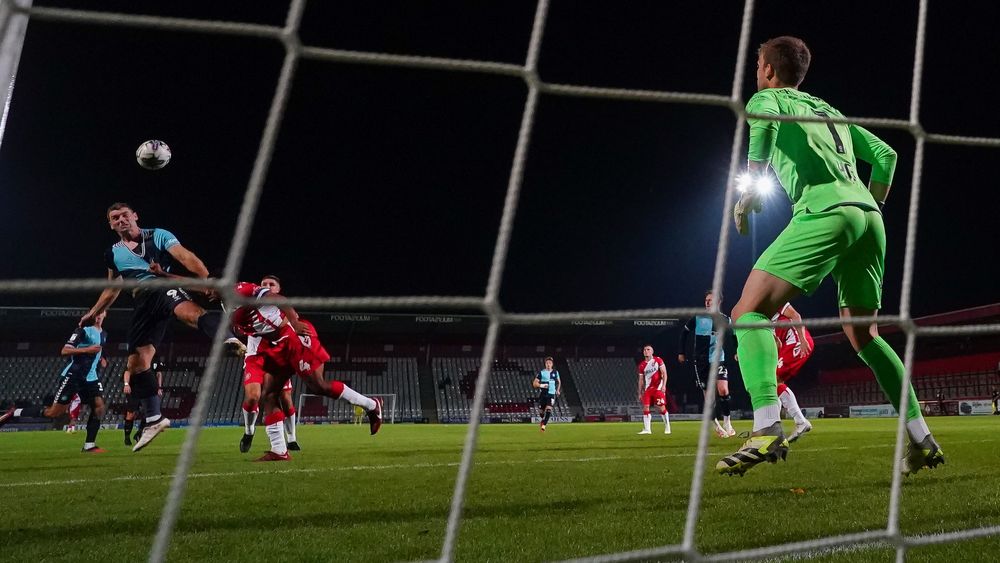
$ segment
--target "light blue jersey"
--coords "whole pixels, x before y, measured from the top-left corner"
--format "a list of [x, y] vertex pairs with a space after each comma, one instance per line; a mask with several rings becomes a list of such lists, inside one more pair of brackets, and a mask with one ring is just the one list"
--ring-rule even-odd
[[105, 252], [105, 260], [109, 269], [118, 277], [142, 280], [152, 279], [158, 277], [149, 270], [149, 264], [154, 262], [160, 265], [168, 273], [174, 263], [174, 257], [167, 251], [172, 247], [180, 244], [176, 236], [164, 229], [156, 228], [152, 229], [141, 229], [139, 244], [132, 250], [121, 240]]
[[[73, 355], [61, 374], [62, 377], [71, 376], [84, 379], [89, 382], [98, 381], [98, 368], [102, 354], [102, 350], [92, 354], [85, 354]], [[97, 345], [104, 346], [106, 339], [106, 335], [102, 330], [91, 326], [76, 329], [65, 345], [77, 348], [84, 348]]]
[[542, 391], [546, 391], [550, 395], [556, 395], [558, 387], [559, 378], [559, 374], [557, 370], [542, 369], [536, 377], [540, 384], [548, 384], [548, 388], [543, 388]]

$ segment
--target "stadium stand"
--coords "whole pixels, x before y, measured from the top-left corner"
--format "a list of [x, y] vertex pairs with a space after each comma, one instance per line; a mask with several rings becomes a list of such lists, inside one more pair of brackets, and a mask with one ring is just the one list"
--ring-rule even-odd
[[581, 358], [567, 360], [579, 393], [583, 408], [602, 407], [632, 404], [636, 404], [636, 364], [633, 358]]
[[[488, 417], [509, 420], [526, 419], [537, 413], [537, 398], [540, 392], [530, 385], [537, 370], [543, 368], [543, 357], [530, 358], [512, 358], [494, 361], [493, 372], [485, 404]], [[467, 422], [480, 366], [480, 358], [462, 357], [443, 358], [432, 358], [431, 363], [434, 382], [438, 389], [437, 398], [438, 418], [443, 422]], [[554, 416], [573, 416], [564, 396], [559, 396], [554, 411]]]

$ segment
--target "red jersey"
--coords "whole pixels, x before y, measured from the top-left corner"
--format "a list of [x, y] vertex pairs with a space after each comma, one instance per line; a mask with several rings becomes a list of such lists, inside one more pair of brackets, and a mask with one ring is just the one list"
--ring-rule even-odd
[[[800, 340], [796, 327], [774, 327], [775, 336], [779, 343], [779, 348], [790, 347], [794, 348], [802, 346]], [[790, 304], [786, 303], [779, 312], [772, 317], [772, 322], [790, 322], [793, 320], [784, 314]], [[810, 333], [806, 327], [802, 327], [808, 337]]]
[[649, 360], [643, 359], [638, 366], [637, 373], [643, 376], [645, 381], [645, 389], [650, 389], [659, 390], [664, 381], [660, 370], [660, 366], [666, 366], [660, 357], [655, 356]]
[[[232, 324], [235, 331], [248, 336], [258, 336], [273, 332], [279, 328], [284, 320], [284, 315], [276, 305], [244, 305], [235, 310], [232, 317]], [[254, 298], [261, 301], [271, 291], [267, 288], [248, 282], [241, 282], [236, 284], [235, 289], [236, 293], [242, 296]]]

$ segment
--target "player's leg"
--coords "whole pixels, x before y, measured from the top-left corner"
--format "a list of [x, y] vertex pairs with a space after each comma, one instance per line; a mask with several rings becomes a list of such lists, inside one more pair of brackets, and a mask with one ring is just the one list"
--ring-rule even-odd
[[96, 438], [100, 428], [101, 421], [105, 413], [105, 405], [102, 394], [103, 390], [99, 382], [89, 382], [87, 393], [90, 412], [86, 426], [86, 439], [82, 451], [88, 453], [105, 453], [106, 451], [96, 446]]
[[643, 411], [643, 429], [637, 434], [651, 434], [651, 404], [654, 399], [653, 395], [650, 389], [646, 389], [643, 393], [641, 400]]
[[[161, 398], [158, 392], [158, 383], [154, 372], [150, 366], [155, 353], [155, 347], [151, 342], [135, 347], [127, 360], [127, 367], [133, 375], [130, 381], [132, 393], [140, 402], [144, 412], [145, 424], [140, 437], [133, 448], [133, 452], [137, 452], [144, 448], [163, 431], [170, 426], [170, 420], [161, 414]], [[165, 330], [166, 322], [162, 322], [163, 330]]]
[[123, 417], [124, 437], [124, 443], [128, 446], [132, 445], [131, 442], [131, 435], [135, 422], [135, 411], [126, 407]]
[[555, 402], [555, 396], [546, 393], [546, 403], [544, 408], [544, 412], [541, 424], [542, 430], [546, 430], [545, 429], [550, 420], [553, 411], [553, 407]]
[[355, 391], [340, 381], [326, 381], [324, 377], [324, 364], [331, 358], [322, 345], [314, 326], [306, 320], [300, 319], [300, 322], [307, 326], [313, 335], [311, 338], [300, 338], [290, 343], [290, 350], [289, 355], [292, 367], [305, 382], [310, 393], [322, 395], [336, 399], [342, 399], [356, 406], [360, 406], [366, 410], [369, 420], [371, 435], [377, 434], [382, 424], [382, 398], [370, 398]]
[[285, 437], [283, 421], [285, 417], [284, 413], [280, 406], [279, 396], [283, 385], [289, 376], [278, 376], [268, 373], [264, 379], [263, 403], [265, 414], [264, 420], [266, 433], [270, 443], [270, 450], [255, 461], [287, 461], [291, 459], [288, 453], [287, 443]]
[[284, 384], [279, 398], [281, 408], [285, 415], [284, 424], [289, 451], [300, 451], [301, 448], [297, 442], [296, 431], [297, 414], [292, 397], [292, 392], [291, 377]]
[[[191, 301], [187, 293], [179, 289], [167, 291], [177, 291], [173, 296], [175, 303], [173, 310], [174, 316], [186, 325], [199, 331], [210, 339], [214, 339], [215, 335], [221, 324], [222, 316], [216, 312], [209, 312], [195, 302]], [[226, 344], [239, 354], [246, 353], [246, 347], [231, 331], [227, 331]]]
[[715, 392], [710, 392], [707, 385], [710, 365], [706, 357], [693, 360], [693, 367], [697, 387], [702, 391], [706, 401], [711, 400], [709, 408], [713, 411], [712, 421], [714, 430], [719, 437], [726, 438], [728, 435], [719, 423], [718, 408], [718, 403]]
[[[923, 467], [933, 467], [944, 462], [943, 453], [931, 434], [921, 412], [912, 384], [904, 391], [902, 384], [905, 368], [898, 355], [878, 333], [877, 324], [857, 325], [845, 323], [843, 328], [848, 339], [862, 361], [871, 369], [884, 393], [898, 411], [903, 391], [908, 392], [908, 406], [906, 414], [906, 426], [910, 440], [907, 456], [903, 460], [903, 472], [907, 474], [918, 471]], [[885, 233], [881, 215], [876, 212], [863, 213], [864, 233], [844, 256], [832, 274], [838, 285], [841, 318], [846, 321], [854, 317], [876, 315], [881, 306], [881, 291], [883, 280], [885, 248]]]
[[661, 416], [665, 426], [664, 431], [665, 434], [671, 434], [671, 431], [669, 417], [666, 400], [666, 394], [662, 391], [657, 391], [657, 403], [659, 407]]
[[779, 382], [777, 386], [777, 391], [781, 405], [792, 419], [795, 425], [795, 429], [788, 438], [790, 443], [797, 441], [803, 435], [812, 430], [812, 424], [807, 420], [797, 402], [797, 398], [791, 388], [779, 378]]
[[67, 412], [72, 396], [77, 392], [77, 383], [71, 376], [63, 376], [58, 387], [51, 405], [19, 408], [11, 407], [0, 416], [0, 427], [9, 422], [22, 418], [58, 418]]
[[326, 396], [335, 399], [342, 399], [353, 405], [363, 407], [367, 412], [371, 429], [371, 435], [377, 433], [381, 425], [382, 420], [381, 403], [381, 398], [370, 398], [355, 391], [340, 381], [325, 381], [322, 364], [314, 371], [306, 374], [300, 373], [300, 377], [304, 380], [309, 393]]
[[723, 420], [722, 426], [727, 438], [737, 435], [733, 427], [731, 421], [731, 399], [729, 389], [727, 366], [719, 365], [716, 387], [718, 398], [719, 410]]
[[244, 393], [244, 400], [241, 407], [241, 411], [244, 423], [244, 434], [241, 439], [239, 448], [242, 453], [246, 453], [250, 450], [255, 433], [255, 430], [260, 408], [261, 394], [261, 383], [257, 380], [252, 380], [248, 382], [245, 378]]

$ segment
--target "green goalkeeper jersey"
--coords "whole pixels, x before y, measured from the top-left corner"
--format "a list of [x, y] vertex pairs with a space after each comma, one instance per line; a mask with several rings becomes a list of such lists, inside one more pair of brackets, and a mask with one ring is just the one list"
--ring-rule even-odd
[[[896, 162], [896, 154], [891, 147], [872, 133], [857, 125], [811, 122], [770, 121], [751, 117], [748, 157], [750, 161], [769, 162], [782, 186], [793, 203], [793, 215], [803, 211], [819, 212], [843, 205], [851, 205], [878, 211], [877, 204], [866, 186], [857, 175], [856, 158], [872, 164], [871, 180], [891, 184]], [[753, 114], [819, 117], [844, 117], [839, 111], [823, 100], [793, 88], [769, 88], [758, 92], [747, 102], [746, 111]]]

